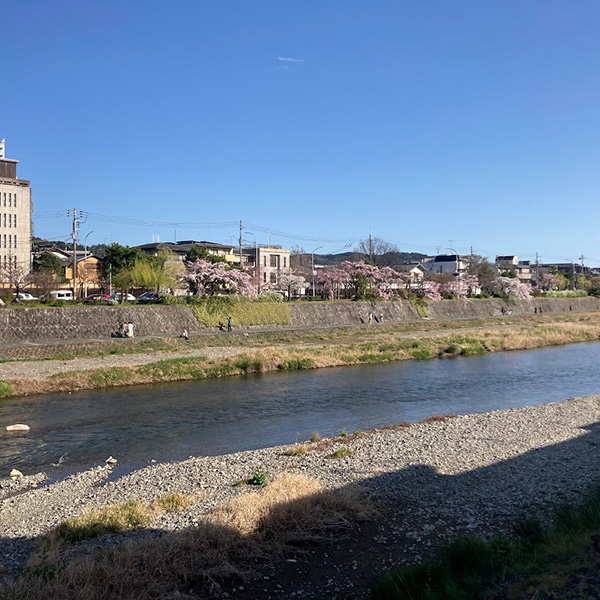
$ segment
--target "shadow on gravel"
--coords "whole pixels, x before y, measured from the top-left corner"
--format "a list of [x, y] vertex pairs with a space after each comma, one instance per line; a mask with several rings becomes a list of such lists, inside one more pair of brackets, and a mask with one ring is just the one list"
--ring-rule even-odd
[[[256, 599], [301, 597], [316, 598], [364, 598], [378, 575], [396, 565], [419, 561], [444, 543], [466, 533], [489, 535], [509, 532], [517, 516], [549, 519], [556, 504], [578, 501], [589, 486], [600, 480], [600, 425], [596, 423], [584, 429], [580, 437], [515, 456], [510, 459], [456, 475], [444, 475], [427, 466], [416, 464], [406, 469], [363, 480], [361, 484], [378, 505], [378, 516], [370, 521], [356, 522], [354, 509], [338, 506], [329, 526], [322, 525], [307, 533], [315, 508], [322, 513], [334, 505], [329, 492], [309, 494], [270, 505], [243, 525], [231, 514], [181, 532], [165, 534], [155, 530], [134, 534], [131, 542], [100, 556], [92, 555], [81, 568], [60, 569], [50, 555], [14, 587], [0, 590], [1, 598], [60, 598], [66, 600], [200, 598], [221, 597], [224, 592], [231, 598]], [[23, 540], [4, 539], [0, 540], [0, 560], [18, 548]], [[360, 468], [354, 457], [339, 463], [340, 468]], [[502, 440], [486, 439], [486, 451], [493, 457], [495, 443]], [[85, 544], [76, 549], [79, 556], [88, 553]], [[124, 540], [122, 534], [112, 536], [114, 543]]]

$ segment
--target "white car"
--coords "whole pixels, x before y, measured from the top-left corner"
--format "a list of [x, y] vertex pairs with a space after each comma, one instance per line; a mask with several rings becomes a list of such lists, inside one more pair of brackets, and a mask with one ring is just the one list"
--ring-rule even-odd
[[[33, 296], [32, 294], [19, 292], [21, 293], [18, 294], [19, 300], [20, 301], [33, 301], [38, 300], [38, 298]], [[17, 293], [13, 293], [13, 297], [17, 297]]]
[[125, 294], [123, 298], [123, 293], [118, 292], [113, 294], [108, 298], [115, 301], [120, 302], [122, 301], [122, 299], [127, 302], [131, 302], [136, 300], [136, 297], [129, 293]]

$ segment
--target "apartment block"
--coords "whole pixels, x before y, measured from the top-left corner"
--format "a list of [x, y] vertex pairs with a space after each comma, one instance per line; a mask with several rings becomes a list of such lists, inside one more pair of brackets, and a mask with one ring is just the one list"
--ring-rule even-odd
[[28, 274], [31, 270], [32, 206], [30, 181], [17, 178], [17, 165], [19, 160], [5, 158], [5, 140], [1, 140], [0, 145], [0, 282], [11, 283], [15, 273], [19, 273], [21, 279], [23, 274]]

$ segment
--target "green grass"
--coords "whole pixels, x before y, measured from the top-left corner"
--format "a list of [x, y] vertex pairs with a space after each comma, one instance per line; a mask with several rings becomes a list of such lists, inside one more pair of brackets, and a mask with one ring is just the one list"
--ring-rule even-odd
[[210, 327], [217, 327], [220, 322], [227, 324], [227, 318], [231, 315], [233, 327], [245, 326], [274, 325], [290, 325], [290, 311], [288, 303], [278, 302], [272, 302], [252, 301], [244, 299], [225, 297], [200, 299], [189, 306], [198, 321]]
[[474, 537], [464, 537], [443, 548], [435, 559], [415, 565], [398, 568], [385, 575], [371, 590], [371, 600], [483, 600], [487, 598], [508, 598], [515, 600], [554, 598], [593, 598], [597, 591], [594, 575], [586, 583], [591, 586], [590, 595], [573, 595], [573, 580], [579, 579], [580, 591], [585, 590], [586, 574], [597, 572], [597, 557], [600, 528], [600, 486], [590, 491], [582, 504], [561, 506], [556, 512], [554, 525], [546, 530], [535, 517], [519, 520], [514, 526], [515, 538], [497, 537], [487, 541]]
[[310, 369], [315, 367], [315, 363], [313, 359], [309, 358], [299, 358], [297, 359], [289, 359], [284, 361], [276, 367], [280, 370], [301, 370]]
[[14, 390], [13, 386], [10, 384], [6, 382], [0, 381], [0, 398], [5, 397], [7, 397], [13, 394]]
[[349, 448], [345, 447], [338, 449], [329, 455], [328, 454], [327, 458], [332, 459], [340, 459], [349, 457], [353, 455], [353, 451]]
[[388, 362], [392, 361], [396, 359], [395, 353], [391, 352], [381, 352], [377, 354], [373, 353], [368, 353], [357, 356], [357, 360], [363, 363], [375, 363]]
[[412, 352], [411, 353], [411, 354], [415, 359], [420, 360], [426, 360], [431, 358], [431, 351], [427, 349], [423, 349], [421, 350], [416, 350]]

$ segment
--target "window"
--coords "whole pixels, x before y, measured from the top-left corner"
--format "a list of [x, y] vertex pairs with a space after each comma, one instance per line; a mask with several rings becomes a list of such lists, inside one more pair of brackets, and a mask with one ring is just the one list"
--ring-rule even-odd
[[17, 225], [17, 214], [14, 214], [13, 217], [14, 226], [16, 229]]
[[8, 206], [11, 207], [12, 205], [12, 195], [13, 194], [9, 193], [8, 198]]
[[270, 275], [270, 282], [274, 284], [277, 283], [277, 273], [275, 272], [271, 272]]
[[13, 199], [13, 204], [14, 208], [17, 208], [17, 195], [15, 192]]
[[7, 225], [6, 213], [4, 213], [3, 216], [3, 227], [6, 227]]
[[267, 273], [265, 272], [263, 273], [264, 283], [267, 283]]
[[13, 237], [13, 243], [15, 250], [17, 247], [17, 237], [16, 233]]
[[274, 268], [276, 268], [280, 265], [278, 265], [279, 261], [279, 255], [270, 255], [270, 266]]
[[287, 266], [287, 262], [286, 264], [287, 258], [285, 255], [283, 258], [283, 267], [286, 268]]
[[267, 265], [267, 258], [266, 254], [263, 258], [263, 262], [264, 262], [263, 266], [266, 267]]
[[12, 226], [12, 215], [13, 214], [9, 213], [9, 222], [8, 227], [11, 228]]

